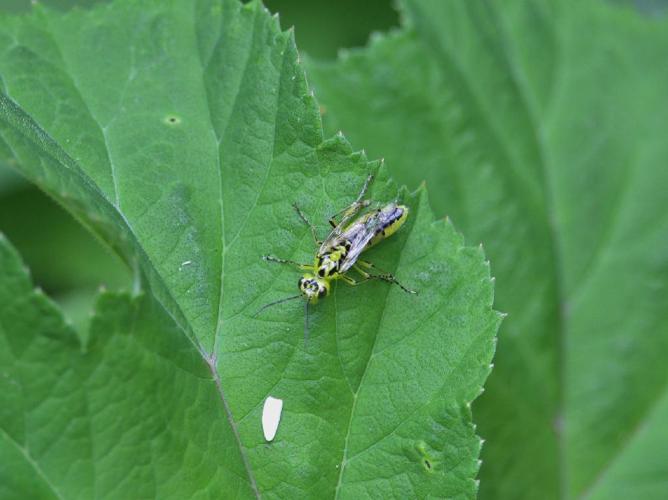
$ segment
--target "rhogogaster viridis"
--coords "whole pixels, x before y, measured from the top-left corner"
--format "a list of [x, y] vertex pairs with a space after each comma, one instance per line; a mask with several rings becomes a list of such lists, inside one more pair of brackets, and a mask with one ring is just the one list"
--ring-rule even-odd
[[[301, 264], [297, 262], [272, 256], [263, 256], [265, 261], [292, 265], [305, 272], [298, 282], [299, 294], [274, 301], [262, 307], [255, 315], [267, 308], [284, 302], [301, 298], [305, 298], [305, 343], [308, 335], [308, 307], [329, 294], [332, 280], [341, 280], [352, 287], [374, 279], [397, 285], [406, 292], [412, 294], [417, 293], [401, 285], [392, 274], [382, 271], [370, 262], [359, 258], [363, 252], [395, 233], [405, 222], [409, 213], [407, 206], [392, 202], [369, 210], [372, 201], [364, 198], [373, 179], [371, 174], [366, 180], [356, 200], [347, 207], [329, 219], [332, 230], [324, 241], [319, 240], [316, 229], [297, 205], [293, 205], [301, 220], [309, 226], [315, 243], [318, 247], [313, 264]], [[349, 275], [352, 270], [359, 274], [357, 280]]]

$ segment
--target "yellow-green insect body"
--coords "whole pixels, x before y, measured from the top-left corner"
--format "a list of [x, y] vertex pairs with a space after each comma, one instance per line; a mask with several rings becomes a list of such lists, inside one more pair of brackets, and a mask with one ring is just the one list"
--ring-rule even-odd
[[365, 214], [337, 234], [337, 226], [319, 248], [312, 268], [316, 274], [305, 274], [299, 281], [299, 288], [301, 292], [311, 303], [315, 303], [329, 293], [331, 280], [344, 278], [346, 272], [355, 265], [361, 253], [393, 234], [405, 223], [409, 211], [407, 206], [390, 203], [384, 207]]
[[393, 235], [403, 224], [408, 216], [408, 207], [391, 203], [384, 207], [365, 214], [345, 228], [337, 235], [335, 229], [330, 236], [320, 247], [315, 257], [313, 267], [315, 274], [305, 274], [299, 281], [299, 288], [303, 295], [313, 304], [330, 292], [330, 281], [343, 278], [346, 272], [355, 265], [361, 253], [383, 240]]
[[[347, 208], [329, 220], [333, 229], [323, 243], [318, 240], [316, 230], [297, 206], [295, 208], [301, 219], [310, 227], [314, 240], [319, 246], [312, 265], [302, 264], [292, 261], [269, 256], [263, 257], [269, 261], [294, 265], [307, 272], [298, 281], [299, 294], [267, 304], [259, 312], [270, 306], [301, 297], [305, 298], [305, 336], [307, 331], [308, 321], [308, 304], [314, 304], [329, 294], [332, 280], [341, 280], [352, 286], [374, 279], [378, 279], [397, 285], [409, 293], [417, 293], [402, 286], [393, 275], [378, 270], [374, 265], [359, 258], [361, 253], [394, 234], [405, 222], [409, 213], [409, 207], [392, 202], [358, 216], [361, 210], [369, 207], [371, 201], [363, 199], [373, 177], [369, 176], [356, 200]], [[346, 274], [353, 269], [362, 277], [357, 280]], [[340, 221], [334, 220], [337, 216], [341, 217]], [[376, 269], [379, 273], [369, 273]]]

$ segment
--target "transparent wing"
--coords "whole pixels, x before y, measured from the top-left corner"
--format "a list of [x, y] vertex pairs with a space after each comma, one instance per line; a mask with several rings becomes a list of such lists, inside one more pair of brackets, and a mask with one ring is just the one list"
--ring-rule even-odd
[[363, 216], [344, 231], [340, 238], [350, 241], [351, 247], [341, 265], [340, 272], [345, 272], [353, 266], [360, 254], [370, 246], [374, 237], [383, 231], [383, 236], [385, 235], [384, 230], [400, 218], [404, 210], [398, 210], [396, 203], [390, 203], [381, 209]]
[[344, 233], [348, 232], [356, 223], [349, 226], [349, 222], [357, 215], [360, 210], [366, 207], [366, 204], [355, 202], [355, 203], [342, 212], [342, 217], [337, 226], [332, 229], [319, 248], [319, 253], [323, 253], [340, 242]]
[[343, 273], [350, 269], [376, 234], [378, 229], [383, 226], [380, 218], [373, 216], [376, 214], [369, 214], [371, 215], [355, 223], [342, 234], [341, 238], [350, 241], [351, 245], [350, 249], [341, 265], [339, 272]]
[[375, 176], [371, 173], [367, 178], [362, 188], [355, 201], [343, 210], [334, 216], [341, 215], [341, 220], [332, 230], [324, 241], [319, 249], [319, 253], [323, 253], [329, 248], [335, 245], [337, 241], [339, 241], [344, 231], [347, 231], [348, 223], [363, 209], [368, 207], [371, 201], [363, 199], [369, 187]]

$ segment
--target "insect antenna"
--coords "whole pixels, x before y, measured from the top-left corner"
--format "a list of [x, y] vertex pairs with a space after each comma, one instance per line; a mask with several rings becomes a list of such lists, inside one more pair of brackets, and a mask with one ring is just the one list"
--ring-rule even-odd
[[263, 306], [256, 312], [254, 313], [253, 317], [255, 317], [260, 313], [266, 309], [272, 306], [292, 300], [297, 299], [302, 297], [302, 294], [297, 294], [299, 295], [292, 296], [274, 301]]

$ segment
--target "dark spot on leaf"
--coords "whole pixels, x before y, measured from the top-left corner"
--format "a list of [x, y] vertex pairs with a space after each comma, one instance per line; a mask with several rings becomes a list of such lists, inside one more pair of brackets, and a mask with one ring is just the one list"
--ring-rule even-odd
[[181, 121], [180, 117], [172, 115], [170, 115], [165, 117], [164, 122], [169, 125], [177, 125], [181, 123]]
[[414, 443], [414, 447], [409, 450], [409, 456], [418, 463], [420, 463], [424, 469], [425, 473], [434, 473], [438, 465], [438, 461], [434, 459], [433, 454], [428, 453], [427, 444], [421, 440]]

